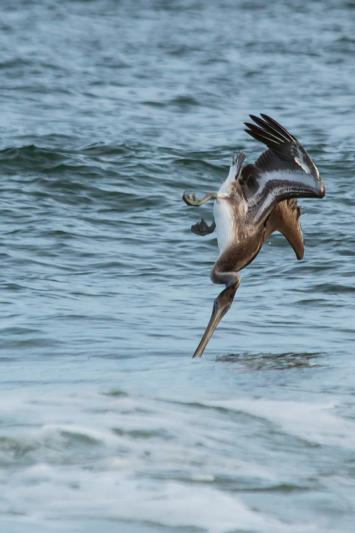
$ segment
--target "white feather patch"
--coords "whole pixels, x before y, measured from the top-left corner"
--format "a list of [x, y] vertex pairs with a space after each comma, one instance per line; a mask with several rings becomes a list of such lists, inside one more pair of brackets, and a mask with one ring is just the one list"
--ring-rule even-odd
[[[289, 170], [284, 169], [280, 170], [276, 170], [264, 172], [261, 174], [258, 180], [260, 186], [254, 197], [249, 200], [249, 205], [251, 206], [260, 204], [258, 209], [259, 215], [262, 215], [272, 204], [275, 199], [283, 192], [293, 185], [297, 184], [307, 187], [315, 186], [314, 179], [312, 175], [304, 173], [300, 170]], [[265, 192], [265, 188], [270, 181], [273, 182], [273, 188], [269, 190], [261, 204], [261, 200]]]
[[311, 174], [311, 172], [309, 168], [306, 163], [305, 159], [304, 158], [302, 154], [301, 157], [296, 157], [294, 158], [296, 163], [303, 169], [306, 174]]
[[233, 210], [229, 200], [221, 197], [214, 202], [214, 217], [216, 226], [216, 230], [218, 245], [221, 255], [226, 248], [230, 245], [233, 240], [234, 236], [234, 223]]
[[229, 200], [229, 195], [230, 185], [234, 182], [237, 170], [236, 164], [232, 164], [229, 170], [228, 176], [219, 189], [217, 199], [214, 203], [214, 218], [216, 226], [216, 232], [220, 256], [229, 245], [232, 241], [234, 236], [234, 223], [233, 210]]
[[221, 186], [219, 190], [220, 193], [226, 193], [228, 190], [230, 185], [235, 179], [237, 168], [235, 164], [234, 164], [230, 167], [228, 175], [226, 179]]
[[283, 169], [281, 170], [276, 170], [263, 172], [259, 178], [258, 181], [262, 190], [266, 185], [269, 181], [278, 180], [285, 182], [302, 184], [308, 186], [314, 185], [314, 178], [309, 174], [305, 174], [304, 172], [295, 170], [288, 170]]

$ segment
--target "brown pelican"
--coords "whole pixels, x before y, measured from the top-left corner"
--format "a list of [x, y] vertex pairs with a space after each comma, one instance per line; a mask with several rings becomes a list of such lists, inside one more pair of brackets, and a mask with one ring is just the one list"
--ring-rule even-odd
[[296, 198], [309, 197], [322, 198], [326, 192], [317, 167], [298, 140], [276, 121], [264, 113], [260, 117], [249, 115], [255, 124], [246, 122], [246, 132], [257, 140], [265, 144], [268, 149], [261, 154], [254, 164], [244, 164], [245, 156], [242, 152], [234, 157], [228, 175], [218, 192], [207, 193], [200, 200], [193, 194], [184, 193], [183, 198], [189, 206], [200, 206], [214, 199], [214, 222], [209, 226], [203, 219], [191, 227], [192, 231], [199, 235], [206, 235], [216, 230], [220, 254], [212, 270], [211, 278], [214, 283], [226, 285], [224, 289], [215, 300], [210, 320], [193, 357], [202, 356], [207, 344], [221, 320], [231, 306], [236, 292], [240, 284], [240, 277], [238, 272], [254, 260], [268, 236], [275, 231], [281, 232], [293, 248], [298, 259], [302, 259], [304, 254], [304, 243], [300, 220], [300, 211]]

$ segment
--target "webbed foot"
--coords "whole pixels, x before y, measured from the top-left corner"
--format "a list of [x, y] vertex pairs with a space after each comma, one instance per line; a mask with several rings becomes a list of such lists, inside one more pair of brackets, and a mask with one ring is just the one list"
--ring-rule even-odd
[[205, 236], [209, 234], [213, 233], [216, 227], [214, 220], [211, 225], [208, 225], [205, 220], [202, 217], [201, 220], [195, 224], [191, 226], [191, 231], [197, 235], [201, 236]]
[[202, 198], [198, 199], [195, 194], [196, 193], [187, 194], [189, 193], [185, 192], [183, 194], [183, 199], [187, 205], [194, 206], [196, 207], [204, 204], [211, 200], [215, 200], [217, 197], [217, 193], [209, 193], [205, 194]]

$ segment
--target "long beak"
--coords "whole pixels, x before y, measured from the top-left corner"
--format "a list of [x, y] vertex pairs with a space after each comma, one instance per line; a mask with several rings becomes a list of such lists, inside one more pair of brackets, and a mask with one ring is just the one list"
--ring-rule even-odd
[[238, 284], [233, 284], [222, 291], [216, 299], [215, 299], [211, 316], [210, 320], [199, 344], [192, 358], [201, 357], [209, 341], [221, 320], [230, 308], [234, 298], [235, 293], [238, 287]]

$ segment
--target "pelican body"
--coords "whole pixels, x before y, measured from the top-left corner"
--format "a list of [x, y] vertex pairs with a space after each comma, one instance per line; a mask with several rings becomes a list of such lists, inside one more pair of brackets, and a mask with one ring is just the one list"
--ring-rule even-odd
[[322, 198], [325, 194], [325, 189], [317, 167], [299, 141], [277, 122], [264, 113], [260, 117], [249, 115], [254, 123], [245, 122], [247, 133], [267, 146], [267, 150], [263, 152], [254, 164], [244, 164], [245, 156], [242, 152], [234, 157], [227, 177], [218, 192], [205, 194], [200, 200], [195, 195], [184, 193], [183, 198], [188, 205], [200, 206], [214, 199], [214, 222], [209, 226], [203, 219], [191, 227], [192, 231], [199, 235], [206, 235], [216, 230], [219, 252], [219, 256], [211, 272], [211, 278], [214, 283], [226, 285], [224, 289], [215, 299], [210, 320], [193, 357], [201, 357], [210, 339], [222, 318], [230, 308], [240, 283], [239, 271], [248, 265], [258, 254], [265, 241], [273, 232], [278, 231], [283, 234], [294, 249], [297, 259], [302, 259], [304, 254], [304, 243], [300, 220], [300, 209], [297, 203], [297, 198], [309, 197]]

